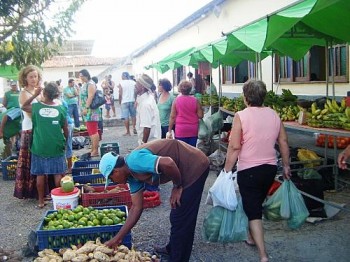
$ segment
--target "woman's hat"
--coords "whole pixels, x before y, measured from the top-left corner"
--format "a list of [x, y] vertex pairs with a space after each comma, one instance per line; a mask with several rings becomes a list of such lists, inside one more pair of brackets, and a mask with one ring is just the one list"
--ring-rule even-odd
[[109, 177], [113, 171], [114, 168], [119, 157], [119, 155], [113, 152], [109, 152], [109, 153], [104, 154], [101, 159], [99, 165], [99, 169], [106, 181], [105, 184], [105, 188], [107, 187], [110, 181], [109, 182]]

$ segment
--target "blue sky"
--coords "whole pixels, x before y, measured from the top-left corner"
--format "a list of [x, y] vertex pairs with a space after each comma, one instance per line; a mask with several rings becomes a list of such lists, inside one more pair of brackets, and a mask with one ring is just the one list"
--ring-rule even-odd
[[77, 32], [71, 39], [82, 40], [92, 39], [96, 41], [93, 51], [93, 55], [98, 56], [111, 56], [115, 57], [128, 55], [133, 51], [164, 33], [194, 12], [210, 2], [210, 0], [108, 0], [87, 0], [76, 15], [73, 29]]

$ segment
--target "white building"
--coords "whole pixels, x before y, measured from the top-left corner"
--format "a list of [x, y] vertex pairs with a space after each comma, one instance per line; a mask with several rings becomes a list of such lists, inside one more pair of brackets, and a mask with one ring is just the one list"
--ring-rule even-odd
[[[251, 68], [255, 66], [253, 62], [244, 61], [235, 67], [224, 66], [219, 69], [212, 69], [209, 63], [201, 63], [198, 69], [185, 66], [161, 74], [155, 68], [146, 71], [145, 67], [161, 60], [165, 57], [178, 51], [200, 46], [219, 39], [223, 33], [227, 33], [258, 19], [301, 1], [291, 0], [281, 0], [277, 1], [271, 0], [214, 0], [153, 41], [131, 54], [129, 60], [132, 65], [132, 73], [136, 75], [147, 73], [157, 82], [159, 78], [167, 77], [176, 86], [180, 80], [185, 78], [188, 71], [204, 76], [212, 73], [214, 85], [219, 86], [219, 79], [221, 79], [222, 93], [241, 94], [245, 77], [253, 77]], [[298, 96], [326, 96], [325, 47], [312, 47], [302, 61], [295, 62], [285, 58], [285, 68], [291, 63], [293, 69], [287, 75], [280, 71], [283, 65], [276, 66], [276, 61], [282, 61], [270, 55], [261, 61], [261, 79], [266, 83], [268, 88], [274, 90], [289, 89]], [[338, 46], [341, 51], [336, 59], [342, 62], [341, 66], [343, 67], [341, 75], [335, 75], [335, 96], [345, 96], [350, 89], [349, 80], [349, 45]], [[328, 86], [328, 94], [332, 96], [332, 86]], [[313, 78], [315, 73], [317, 78]]]

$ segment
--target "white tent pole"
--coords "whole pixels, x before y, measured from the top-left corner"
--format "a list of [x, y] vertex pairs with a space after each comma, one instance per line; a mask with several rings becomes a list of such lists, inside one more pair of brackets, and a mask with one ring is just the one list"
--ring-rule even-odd
[[261, 57], [261, 53], [258, 53], [259, 68], [260, 78], [261, 81], [262, 79], [262, 70]]
[[325, 55], [326, 71], [326, 97], [328, 97], [329, 93], [329, 86], [328, 88], [329, 80], [329, 49], [328, 51], [329, 44], [327, 39], [326, 42]]
[[274, 88], [273, 82], [274, 84], [274, 72], [273, 74], [274, 70], [274, 66], [275, 62], [274, 64], [275, 58], [274, 60], [275, 56], [275, 55], [272, 51], [271, 57], [272, 61], [271, 62], [271, 88], [272, 92]]
[[335, 49], [333, 48], [333, 44], [332, 39], [330, 45], [332, 49], [331, 50], [331, 69], [332, 85], [332, 91], [333, 99], [335, 99], [335, 56], [334, 52], [335, 54]]

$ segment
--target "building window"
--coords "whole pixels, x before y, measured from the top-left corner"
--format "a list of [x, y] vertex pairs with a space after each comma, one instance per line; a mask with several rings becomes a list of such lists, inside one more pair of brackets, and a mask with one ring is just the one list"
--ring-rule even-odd
[[[348, 51], [348, 47], [345, 45], [336, 45], [329, 49], [329, 75], [331, 78], [333, 67], [334, 69], [334, 75], [335, 81], [343, 82], [347, 81], [348, 71]], [[332, 62], [332, 57], [334, 58], [333, 63]]]
[[[314, 46], [309, 51], [302, 59], [295, 61], [291, 58], [285, 56], [281, 57], [276, 55], [275, 59], [276, 65], [276, 81], [285, 82], [301, 82], [324, 81], [326, 80], [326, 70], [325, 51], [325, 47]], [[340, 82], [346, 82], [348, 78], [348, 45], [339, 45], [329, 48], [329, 77], [331, 74], [333, 66], [335, 73], [335, 81]], [[331, 60], [333, 56], [335, 60]]]
[[77, 72], [68, 72], [68, 78], [79, 78], [79, 71], [75, 71]]
[[256, 64], [252, 62], [246, 60], [244, 61], [243, 61], [235, 67], [228, 66], [224, 66], [222, 72], [223, 76], [222, 77], [222, 83], [225, 84], [232, 84], [243, 83], [247, 81], [248, 79], [252, 78], [256, 78]]
[[175, 68], [177, 69], [173, 70], [173, 87], [178, 86], [178, 84], [179, 84], [181, 80], [186, 79], [186, 71], [185, 67], [181, 66], [183, 67]]

